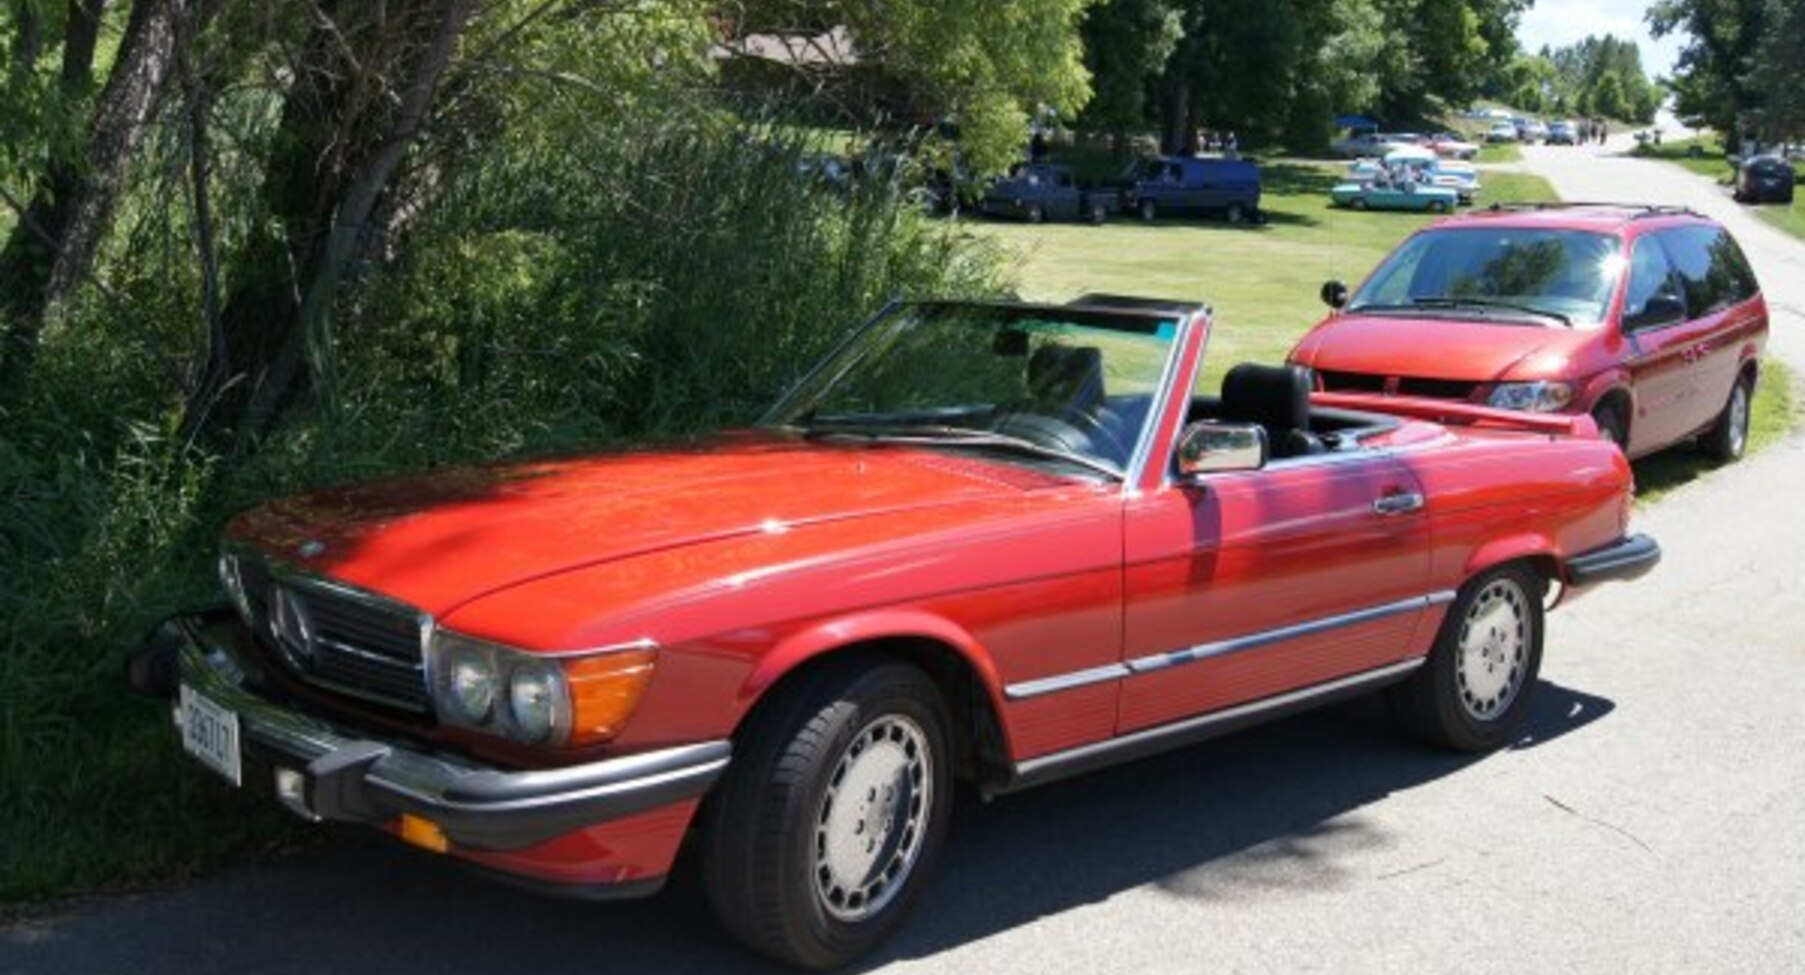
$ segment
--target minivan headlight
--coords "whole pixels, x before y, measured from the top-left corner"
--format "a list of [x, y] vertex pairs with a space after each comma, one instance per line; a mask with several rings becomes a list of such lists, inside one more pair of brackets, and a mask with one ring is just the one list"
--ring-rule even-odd
[[1533, 412], [1552, 412], [1565, 408], [1572, 400], [1572, 387], [1567, 383], [1547, 381], [1504, 383], [1496, 387], [1489, 398], [1488, 403], [1491, 407], [1510, 410]]

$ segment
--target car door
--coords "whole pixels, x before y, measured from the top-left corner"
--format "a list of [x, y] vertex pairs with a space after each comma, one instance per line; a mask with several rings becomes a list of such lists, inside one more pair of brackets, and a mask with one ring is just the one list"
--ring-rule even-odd
[[1686, 349], [1682, 352], [1691, 373], [1691, 398], [1686, 402], [1679, 436], [1690, 434], [1712, 422], [1725, 405], [1741, 368], [1740, 351], [1745, 340], [1762, 326], [1764, 315], [1752, 270], [1732, 238], [1720, 227], [1697, 224], [1660, 231], [1660, 236], [1677, 273], [1688, 310]]
[[1198, 484], [1174, 485], [1131, 499], [1125, 509], [1124, 662], [1132, 676], [1124, 681], [1117, 730], [1125, 733], [1377, 668], [1406, 658], [1425, 608], [1431, 534], [1420, 485], [1401, 462], [1376, 451], [1313, 456], [1272, 463], [1263, 470], [1210, 476]]
[[1688, 318], [1685, 290], [1675, 270], [1663, 234], [1659, 231], [1639, 235], [1633, 242], [1621, 324], [1630, 354], [1624, 364], [1630, 376], [1634, 400], [1633, 416], [1629, 418], [1627, 451], [1638, 455], [1663, 447], [1688, 434], [1697, 396], [1693, 367], [1696, 356], [1694, 348], [1704, 329]]
[[1080, 194], [1071, 171], [1056, 170], [1054, 174], [1054, 189], [1051, 208], [1052, 215], [1062, 219], [1076, 219], [1080, 212]]

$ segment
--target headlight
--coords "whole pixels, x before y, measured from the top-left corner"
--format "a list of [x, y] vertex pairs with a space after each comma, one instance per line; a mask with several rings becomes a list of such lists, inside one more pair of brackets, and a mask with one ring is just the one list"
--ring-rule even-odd
[[560, 666], [548, 661], [524, 661], [514, 667], [509, 683], [509, 708], [514, 727], [525, 740], [536, 743], [545, 741], [568, 720], [569, 698]]
[[230, 601], [246, 626], [254, 625], [251, 609], [240, 571], [239, 556], [226, 551], [220, 555], [218, 561], [218, 571], [222, 585]]
[[533, 744], [578, 745], [604, 741], [618, 734], [635, 709], [652, 673], [657, 650], [650, 642], [605, 648], [589, 653], [550, 657], [480, 640], [441, 628], [433, 631], [428, 648], [428, 665], [435, 708], [441, 722]]
[[1572, 400], [1572, 387], [1567, 383], [1538, 381], [1536, 382], [1508, 383], [1500, 384], [1489, 397], [1489, 406], [1502, 409], [1533, 412], [1554, 412], [1566, 407]]

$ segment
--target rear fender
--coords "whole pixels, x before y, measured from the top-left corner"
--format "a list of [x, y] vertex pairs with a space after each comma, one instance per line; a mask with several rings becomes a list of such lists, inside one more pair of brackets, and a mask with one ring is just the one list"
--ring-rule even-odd
[[1471, 579], [1497, 566], [1511, 562], [1529, 559], [1547, 559], [1559, 564], [1559, 558], [1553, 540], [1542, 534], [1528, 533], [1496, 539], [1481, 546], [1468, 558], [1463, 575], [1463, 580]]

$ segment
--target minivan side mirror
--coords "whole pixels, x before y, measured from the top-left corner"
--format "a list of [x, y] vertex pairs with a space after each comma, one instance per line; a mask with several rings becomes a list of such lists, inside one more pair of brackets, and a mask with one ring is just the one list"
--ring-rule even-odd
[[1349, 299], [1349, 290], [1346, 284], [1338, 280], [1330, 280], [1323, 284], [1320, 291], [1321, 300], [1330, 307], [1338, 310], [1345, 307]]
[[1686, 308], [1683, 298], [1671, 292], [1662, 292], [1650, 297], [1640, 312], [1630, 318], [1626, 323], [1630, 328], [1639, 329], [1669, 325], [1685, 320]]
[[1189, 479], [1203, 474], [1255, 470], [1265, 467], [1269, 456], [1269, 446], [1264, 428], [1256, 424], [1235, 424], [1210, 421], [1199, 421], [1188, 424], [1180, 433], [1176, 459], [1176, 468], [1179, 476]]

